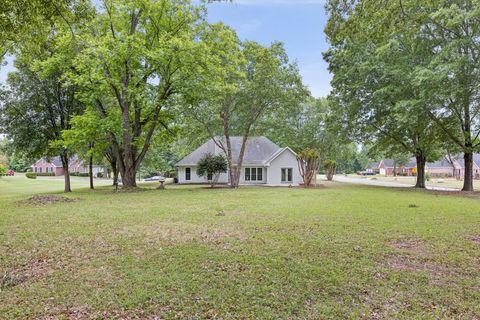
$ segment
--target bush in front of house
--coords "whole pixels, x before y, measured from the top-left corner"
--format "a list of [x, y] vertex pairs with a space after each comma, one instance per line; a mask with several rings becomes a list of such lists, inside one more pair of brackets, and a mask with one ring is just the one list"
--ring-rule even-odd
[[71, 175], [69, 176], [84, 177], [89, 177], [89, 174], [87, 173], [82, 173], [74, 172], [69, 174]]
[[227, 163], [225, 157], [222, 155], [215, 155], [211, 153], [207, 153], [204, 157], [200, 159], [197, 165], [197, 175], [200, 177], [206, 177], [210, 182], [212, 189], [217, 182], [221, 173], [227, 173]]
[[47, 173], [38, 173], [37, 171], [36, 176], [55, 176], [55, 173], [51, 172]]
[[32, 172], [28, 172], [25, 174], [26, 178], [31, 179], [37, 179], [37, 174]]

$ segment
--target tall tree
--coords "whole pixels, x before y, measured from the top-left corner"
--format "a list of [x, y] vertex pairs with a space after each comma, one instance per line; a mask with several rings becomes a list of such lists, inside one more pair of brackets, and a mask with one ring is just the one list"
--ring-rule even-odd
[[414, 19], [416, 24], [414, 39], [425, 47], [429, 47], [429, 59], [427, 64], [410, 64], [414, 67], [415, 81], [416, 87], [421, 88], [422, 98], [428, 101], [427, 109], [430, 116], [441, 129], [445, 137], [451, 142], [452, 148], [460, 149], [464, 154], [465, 173], [463, 191], [473, 191], [473, 152], [480, 150], [480, 66], [478, 62], [480, 58], [480, 0], [474, 0], [464, 1], [458, 0], [439, 2], [426, 2], [420, 9], [414, 1], [408, 1], [402, 11], [405, 19]]
[[195, 6], [188, 1], [164, 0], [160, 1], [142, 0], [131, 1], [115, 0], [104, 0], [93, 21], [83, 28], [81, 36], [82, 49], [76, 60], [75, 66], [69, 78], [83, 89], [82, 101], [96, 107], [102, 119], [115, 118], [120, 120], [120, 134], [115, 129], [109, 132], [122, 178], [124, 187], [136, 187], [136, 173], [140, 166], [159, 127], [166, 126], [164, 112], [173, 103], [173, 99], [187, 80], [193, 76], [190, 65], [194, 64], [196, 47], [201, 45], [197, 42], [197, 30], [201, 28], [202, 20], [201, 7]]
[[424, 65], [429, 58], [428, 48], [422, 44], [417, 43], [410, 33], [412, 29], [411, 21], [401, 18], [402, 2], [392, 2], [380, 7], [376, 2], [358, 1], [349, 2], [332, 0], [327, 5], [331, 15], [326, 31], [332, 46], [325, 54], [330, 70], [334, 73], [333, 92], [330, 98], [334, 107], [338, 127], [358, 141], [375, 145], [372, 151], [391, 153], [410, 153], [416, 157], [418, 171], [416, 187], [425, 189], [425, 165], [427, 160], [434, 160], [439, 156], [440, 142], [438, 138], [438, 128], [427, 112], [429, 101], [423, 98], [423, 90], [415, 85], [414, 75], [411, 71], [413, 65]]
[[55, 142], [61, 139], [62, 131], [70, 128], [70, 122], [73, 116], [82, 112], [84, 107], [75, 97], [75, 87], [66, 85], [59, 73], [50, 73], [46, 76], [41, 76], [20, 61], [16, 63], [17, 71], [9, 75], [8, 82], [9, 87], [0, 93], [1, 109], [0, 127], [3, 128], [9, 139], [13, 140], [15, 150], [25, 153], [31, 157], [52, 156], [60, 155], [61, 160], [65, 173], [65, 181], [64, 192], [71, 192], [69, 169], [69, 161], [72, 154], [69, 149], [55, 146]]
[[[213, 25], [204, 33], [202, 38], [206, 47], [204, 54], [205, 63], [199, 66], [196, 71], [202, 81], [194, 83], [195, 88], [190, 88], [187, 101], [190, 105], [189, 114], [203, 126], [221, 150], [225, 153], [227, 160], [230, 186], [235, 188], [239, 185], [241, 169], [246, 145], [251, 133], [255, 132], [256, 126], [261, 118], [292, 99], [303, 99], [306, 91], [301, 82], [297, 67], [290, 63], [283, 47], [280, 43], [275, 43], [268, 47], [264, 47], [257, 43], [248, 41], [244, 42], [240, 41], [234, 31], [221, 24]], [[235, 134], [242, 137], [238, 158], [234, 160], [231, 139]]]

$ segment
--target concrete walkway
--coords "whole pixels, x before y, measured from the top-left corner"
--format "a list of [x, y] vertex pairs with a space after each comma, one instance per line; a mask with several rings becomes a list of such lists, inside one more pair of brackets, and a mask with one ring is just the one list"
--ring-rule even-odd
[[[348, 177], [341, 175], [334, 175], [334, 181], [345, 183], [359, 184], [375, 186], [389, 187], [402, 188], [411, 188], [415, 186], [413, 184], [409, 184], [390, 181], [374, 180], [370, 178], [358, 178]], [[459, 191], [460, 189], [448, 187], [437, 187], [427, 186], [427, 190], [450, 191]]]

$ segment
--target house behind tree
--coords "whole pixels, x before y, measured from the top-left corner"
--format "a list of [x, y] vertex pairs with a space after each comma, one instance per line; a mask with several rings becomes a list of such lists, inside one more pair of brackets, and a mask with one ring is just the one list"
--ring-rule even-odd
[[[57, 157], [47, 158], [45, 157], [38, 160], [31, 166], [32, 172], [39, 173], [50, 173], [56, 176], [64, 175], [65, 171], [60, 157], [56, 156]], [[70, 159], [69, 164], [69, 172], [71, 173], [88, 174], [89, 171], [87, 163], [75, 156]], [[97, 176], [99, 172], [100, 173], [104, 173], [106, 168], [102, 165], [95, 164], [93, 167], [93, 176]]]
[[[303, 181], [299, 171], [295, 152], [289, 147], [280, 147], [264, 136], [250, 137], [247, 142], [240, 177], [240, 184], [245, 185], [300, 185]], [[216, 155], [220, 154], [225, 156], [224, 152], [212, 138], [190, 154], [177, 163], [178, 179], [179, 183], [184, 184], [207, 184], [212, 177], [199, 177], [196, 173], [197, 164], [202, 157], [209, 153]], [[243, 137], [230, 137], [232, 148], [232, 157], [235, 166], [241, 147]], [[229, 183], [229, 172], [219, 175], [218, 183]], [[217, 143], [224, 140], [220, 137], [216, 137]]]
[[[458, 179], [463, 179], [465, 171], [465, 166], [463, 157], [461, 155], [451, 156], [446, 155], [438, 161], [426, 163], [425, 170], [431, 177], [454, 177]], [[411, 158], [407, 165], [395, 165], [394, 159], [382, 159], [378, 165], [378, 172], [380, 175], [393, 176], [395, 171], [397, 175], [416, 176], [417, 170], [415, 158]], [[473, 170], [472, 174], [475, 179], [480, 179], [480, 154], [474, 154], [473, 159]]]

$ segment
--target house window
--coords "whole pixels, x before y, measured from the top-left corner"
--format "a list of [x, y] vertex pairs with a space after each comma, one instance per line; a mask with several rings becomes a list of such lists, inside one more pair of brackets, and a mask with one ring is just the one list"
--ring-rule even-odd
[[255, 181], [260, 182], [258, 181], [263, 181], [263, 168], [245, 168], [245, 181]]
[[208, 181], [212, 181], [213, 179], [213, 174], [212, 173], [208, 173], [207, 178]]
[[190, 181], [191, 179], [191, 168], [186, 168], [185, 171], [185, 179], [186, 181]]
[[282, 168], [281, 171], [281, 182], [284, 183], [288, 183], [293, 181], [293, 169], [291, 168]]
[[37, 173], [37, 167], [34, 167], [34, 172]]
[[39, 173], [42, 173], [42, 167], [39, 168]]

